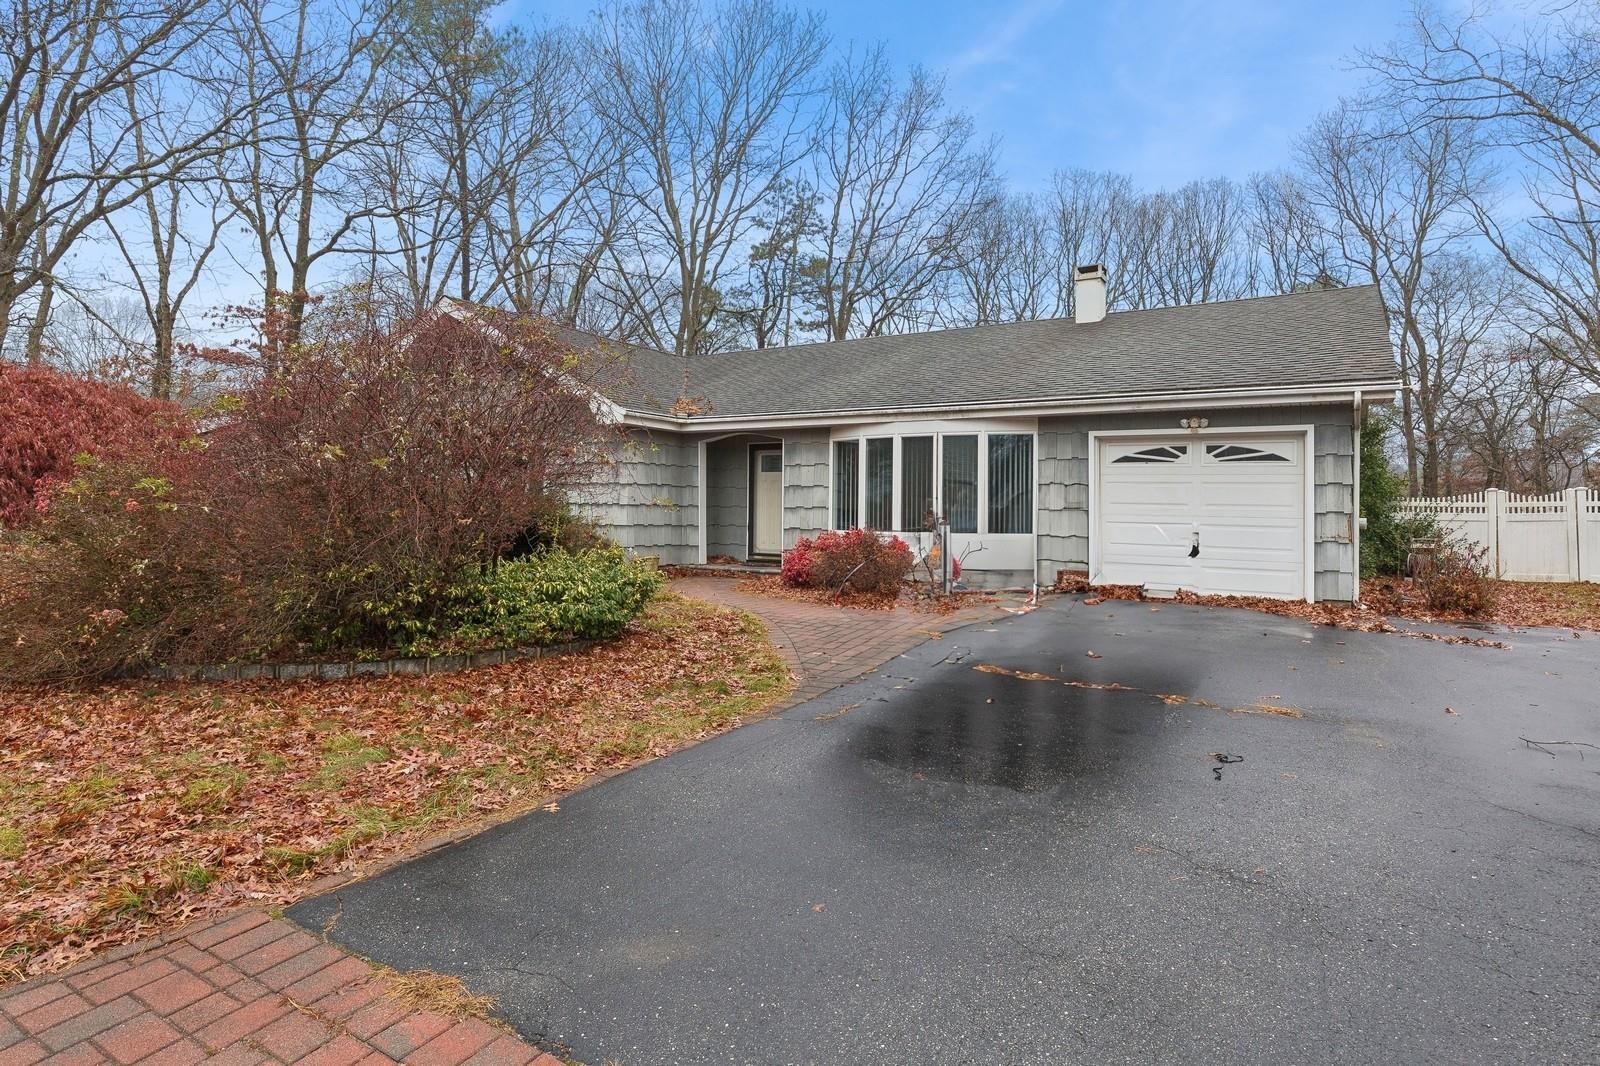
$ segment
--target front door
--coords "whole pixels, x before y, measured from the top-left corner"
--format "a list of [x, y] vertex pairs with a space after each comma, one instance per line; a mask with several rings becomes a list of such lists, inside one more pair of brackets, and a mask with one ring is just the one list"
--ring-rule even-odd
[[783, 464], [781, 448], [761, 448], [752, 452], [751, 511], [751, 555], [780, 555], [782, 547], [782, 504]]

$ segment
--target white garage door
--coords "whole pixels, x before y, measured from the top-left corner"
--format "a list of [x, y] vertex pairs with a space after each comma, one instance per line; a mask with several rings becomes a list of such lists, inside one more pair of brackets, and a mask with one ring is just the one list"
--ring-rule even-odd
[[1303, 437], [1190, 435], [1164, 439], [1101, 440], [1098, 460], [1098, 514], [1093, 516], [1097, 583], [1186, 589], [1201, 594], [1303, 598], [1306, 594], [1306, 459]]

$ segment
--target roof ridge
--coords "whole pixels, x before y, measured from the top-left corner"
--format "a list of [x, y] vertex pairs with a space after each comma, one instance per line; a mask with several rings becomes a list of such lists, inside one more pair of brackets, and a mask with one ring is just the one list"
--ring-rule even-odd
[[[754, 354], [797, 351], [895, 338], [927, 337], [980, 330], [995, 330], [1054, 324], [1079, 325], [1072, 316], [1052, 316], [1002, 322], [993, 322], [847, 338], [840, 340], [822, 340], [760, 348], [731, 349], [688, 358], [692, 361]], [[1110, 311], [1101, 322], [1114, 318], [1125, 320], [1129, 317], [1219, 307], [1244, 303], [1261, 303], [1292, 298], [1306, 298], [1380, 287], [1375, 281], [1356, 284], [1217, 300]]]

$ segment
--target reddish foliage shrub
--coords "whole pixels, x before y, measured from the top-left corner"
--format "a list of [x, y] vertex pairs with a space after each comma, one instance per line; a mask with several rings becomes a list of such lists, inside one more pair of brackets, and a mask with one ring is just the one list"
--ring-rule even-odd
[[812, 561], [811, 554], [815, 544], [811, 538], [801, 537], [791, 549], [783, 555], [779, 579], [786, 585], [798, 587], [808, 586], [812, 583], [811, 566]]
[[1433, 568], [1423, 581], [1424, 591], [1429, 608], [1440, 613], [1456, 613], [1470, 617], [1480, 617], [1490, 612], [1494, 605], [1496, 588], [1488, 561], [1488, 547], [1474, 543], [1446, 543], [1434, 558]]
[[152, 447], [139, 459], [87, 462], [72, 480], [53, 484], [47, 491], [48, 507], [22, 538], [0, 546], [0, 675], [22, 680], [100, 674], [124, 664], [158, 660], [178, 648], [222, 649], [228, 647], [230, 597], [237, 589], [224, 579], [225, 555], [206, 550], [212, 541], [189, 507], [174, 502], [177, 486], [187, 484], [197, 451]]
[[453, 589], [535, 529], [556, 529], [567, 488], [582, 482], [602, 459], [606, 438], [584, 391], [590, 367], [534, 324], [499, 319], [490, 330], [436, 313], [390, 326], [360, 316], [324, 322], [274, 373], [262, 376], [219, 410], [223, 420], [200, 439], [153, 441], [114, 460], [92, 464], [48, 493], [49, 508], [29, 529], [27, 543], [0, 550], [0, 673], [20, 678], [94, 676], [128, 665], [405, 647], [426, 636], [449, 609]]
[[899, 537], [881, 538], [874, 531], [858, 528], [844, 532], [824, 531], [807, 545], [809, 583], [814, 586], [835, 589], [849, 588], [861, 592], [895, 593], [911, 570], [915, 560], [910, 547]]
[[124, 455], [181, 422], [181, 414], [175, 406], [143, 397], [123, 387], [107, 385], [41, 367], [20, 367], [0, 361], [0, 525], [17, 526], [33, 517], [41, 502], [41, 491], [74, 475], [79, 456], [113, 457]]
[[286, 366], [244, 393], [238, 417], [212, 435], [207, 458], [214, 471], [213, 507], [229, 519], [223, 534], [239, 551], [244, 584], [257, 596], [256, 615], [282, 617], [296, 633], [323, 634], [335, 644], [369, 645], [402, 641], [464, 569], [484, 564], [506, 551], [529, 526], [549, 526], [567, 487], [586, 479], [596, 464], [604, 432], [581, 389], [587, 369], [536, 323], [498, 318], [490, 330], [439, 312], [383, 329], [356, 318], [342, 328], [321, 325], [316, 343], [301, 348]]

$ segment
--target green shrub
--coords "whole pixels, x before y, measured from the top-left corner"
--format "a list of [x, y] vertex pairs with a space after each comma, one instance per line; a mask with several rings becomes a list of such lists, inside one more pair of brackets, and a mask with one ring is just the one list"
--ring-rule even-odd
[[1361, 514], [1367, 524], [1360, 538], [1361, 576], [1396, 575], [1404, 572], [1409, 547], [1413, 541], [1440, 539], [1439, 527], [1432, 517], [1407, 515], [1399, 508], [1408, 495], [1406, 480], [1391, 467], [1387, 447], [1395, 422], [1394, 413], [1382, 410], [1370, 411], [1360, 432], [1360, 494]]
[[574, 639], [596, 639], [617, 636], [662, 586], [661, 573], [626, 557], [620, 548], [592, 548], [574, 553], [557, 550], [499, 563], [462, 583], [454, 592], [452, 607], [447, 611], [441, 643], [460, 646], [489, 644], [499, 646], [545, 644]]

